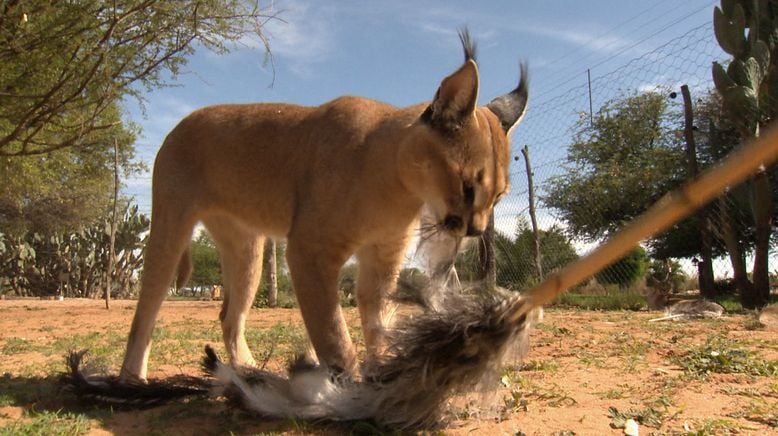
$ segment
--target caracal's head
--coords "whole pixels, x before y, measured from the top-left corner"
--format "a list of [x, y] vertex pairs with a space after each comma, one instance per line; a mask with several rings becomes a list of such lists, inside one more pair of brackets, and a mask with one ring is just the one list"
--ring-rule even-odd
[[465, 50], [465, 62], [457, 71], [443, 80], [434, 98], [414, 126], [413, 143], [406, 146], [408, 165], [411, 169], [411, 181], [409, 185], [424, 202], [433, 215], [436, 230], [444, 231], [457, 238], [480, 235], [486, 228], [495, 203], [509, 191], [510, 133], [523, 116], [528, 98], [526, 65], [522, 64], [519, 86], [511, 92], [496, 98], [484, 107], [477, 106], [479, 75], [475, 57], [475, 48], [465, 30], [460, 35]]

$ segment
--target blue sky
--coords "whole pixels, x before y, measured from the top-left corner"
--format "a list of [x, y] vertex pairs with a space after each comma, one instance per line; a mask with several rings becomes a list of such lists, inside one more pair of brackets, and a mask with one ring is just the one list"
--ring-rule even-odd
[[[530, 62], [530, 103], [525, 123], [513, 132], [514, 155], [525, 141], [530, 140], [538, 185], [553, 174], [565, 152], [570, 123], [555, 124], [589, 110], [585, 97], [588, 68], [593, 81], [598, 87], [594, 102], [601, 103], [614, 93], [600, 91], [613, 81], [612, 71], [623, 71], [628, 75], [625, 87], [648, 90], [661, 84], [672, 86], [693, 75], [702, 85], [708, 80], [710, 63], [717, 56], [710, 23], [716, 1], [689, 0], [613, 1], [392, 1], [274, 1], [263, 4], [281, 20], [271, 20], [265, 28], [274, 56], [275, 77], [258, 43], [246, 38], [231, 54], [222, 56], [199, 49], [172, 86], [146, 93], [145, 114], [132, 101], [127, 104], [128, 116], [144, 130], [136, 145], [140, 156], [150, 164], [165, 135], [190, 111], [209, 104], [280, 101], [314, 106], [341, 95], [359, 95], [403, 106], [431, 99], [441, 79], [456, 69], [463, 60], [457, 30], [466, 25], [477, 43], [481, 81], [480, 104], [513, 88], [517, 81], [519, 59]], [[684, 78], [673, 77], [672, 66], [651, 68], [632, 63], [637, 57], [650, 66], [654, 50], [689, 33], [691, 28], [704, 38], [691, 48], [706, 54], [691, 68], [678, 69]], [[521, 196], [527, 186], [521, 160], [512, 167], [514, 201], [504, 201], [499, 210], [500, 226], [507, 230], [527, 205]], [[150, 175], [145, 174], [125, 182], [124, 193], [134, 196], [142, 211], [150, 211]], [[551, 213], [544, 210], [540, 227], [547, 227], [554, 222]], [[666, 50], [690, 51], [681, 47]]]

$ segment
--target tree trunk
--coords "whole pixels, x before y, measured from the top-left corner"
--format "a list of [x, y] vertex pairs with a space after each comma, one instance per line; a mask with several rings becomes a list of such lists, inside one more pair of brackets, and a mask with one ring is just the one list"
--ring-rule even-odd
[[753, 294], [754, 289], [748, 278], [747, 273], [744, 254], [740, 245], [738, 231], [734, 224], [729, 200], [726, 195], [719, 198], [721, 226], [722, 232], [722, 237], [728, 251], [734, 274], [734, 281], [741, 298], [741, 303], [744, 308], [755, 308], [755, 300]]
[[268, 282], [268, 292], [267, 299], [269, 307], [276, 307], [277, 305], [278, 292], [277, 279], [277, 251], [276, 242], [271, 239], [267, 239], [265, 247], [265, 259]]
[[769, 301], [770, 286], [769, 281], [769, 266], [768, 262], [770, 245], [770, 238], [772, 227], [772, 218], [773, 210], [771, 186], [765, 170], [763, 169], [753, 178], [753, 197], [752, 201], [755, 225], [755, 245], [753, 275], [753, 307], [748, 308], [760, 308], [766, 305]]
[[119, 164], [118, 157], [118, 143], [116, 139], [114, 139], [114, 186], [113, 207], [111, 221], [111, 228], [109, 245], [108, 262], [106, 274], [105, 301], [105, 305], [106, 309], [110, 309], [110, 302], [112, 286], [112, 276], [114, 268], [115, 258], [115, 245], [118, 209], [119, 177], [118, 168]]
[[[700, 292], [703, 297], [711, 299], [716, 296], [712, 263], [712, 239], [710, 223], [707, 212], [705, 208], [701, 208], [696, 214], [700, 225], [700, 248], [699, 248], [701, 260], [698, 264], [698, 277]], [[687, 167], [689, 179], [693, 179], [697, 177], [699, 171], [696, 154], [696, 144], [694, 136], [694, 122], [692, 102], [688, 86], [683, 84], [681, 88], [684, 104], [685, 121], [684, 132], [686, 147]]]

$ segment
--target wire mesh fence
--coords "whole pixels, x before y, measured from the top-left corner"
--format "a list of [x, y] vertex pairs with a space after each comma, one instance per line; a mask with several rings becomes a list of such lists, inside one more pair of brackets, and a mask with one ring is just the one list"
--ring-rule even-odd
[[[666, 192], [692, 177], [685, 122], [685, 108], [681, 85], [687, 85], [692, 104], [688, 108], [695, 117], [691, 133], [697, 148], [693, 153], [699, 169], [712, 165], [740, 142], [738, 135], [727, 137], [727, 121], [710, 72], [713, 61], [726, 65], [730, 57], [717, 45], [712, 22], [697, 27], [608, 72], [584, 70], [576, 84], [566, 89], [560, 86], [531, 97], [528, 113], [513, 135], [515, 157], [511, 167], [512, 191], [495, 209], [497, 284], [522, 289], [538, 281], [543, 276], [584, 254], [627, 221], [640, 213]], [[748, 186], [732, 188], [703, 211], [654, 240], [645, 241], [630, 255], [595, 276], [594, 287], [601, 291], [609, 285], [625, 288], [646, 286], [664, 290], [698, 289], [701, 279], [704, 286], [721, 290], [730, 286], [738, 262], [745, 266], [753, 259], [755, 199]], [[531, 157], [531, 181], [534, 185], [537, 233], [531, 224], [529, 182], [525, 157], [518, 151], [526, 146]], [[706, 245], [713, 255], [706, 256], [701, 247]]]

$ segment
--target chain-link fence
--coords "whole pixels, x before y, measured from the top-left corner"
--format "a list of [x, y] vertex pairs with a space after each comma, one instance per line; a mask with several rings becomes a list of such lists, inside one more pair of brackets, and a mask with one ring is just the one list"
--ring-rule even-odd
[[[497, 284], [521, 289], [537, 282], [540, 277], [584, 254], [627, 221], [639, 214], [663, 194], [691, 177], [695, 171], [691, 166], [688, 133], [695, 142], [694, 163], [700, 170], [716, 162], [741, 141], [722, 111], [710, 70], [714, 61], [726, 65], [730, 58], [717, 44], [712, 22], [693, 29], [607, 73], [584, 70], [573, 86], [565, 89], [561, 86], [531, 96], [528, 114], [513, 134], [514, 161], [511, 167], [512, 192], [495, 208]], [[734, 188], [696, 216], [654, 240], [646, 241], [626, 258], [596, 276], [597, 281], [588, 286], [617, 285], [622, 288], [647, 286], [667, 290], [694, 289], [702, 285], [714, 292], [724, 290], [734, 275], [733, 264], [751, 265], [755, 242], [755, 198], [747, 186]], [[532, 225], [526, 157], [530, 158], [537, 226]], [[691, 105], [685, 104], [681, 86], [687, 84]], [[686, 123], [687, 110], [694, 118], [693, 126]]]

